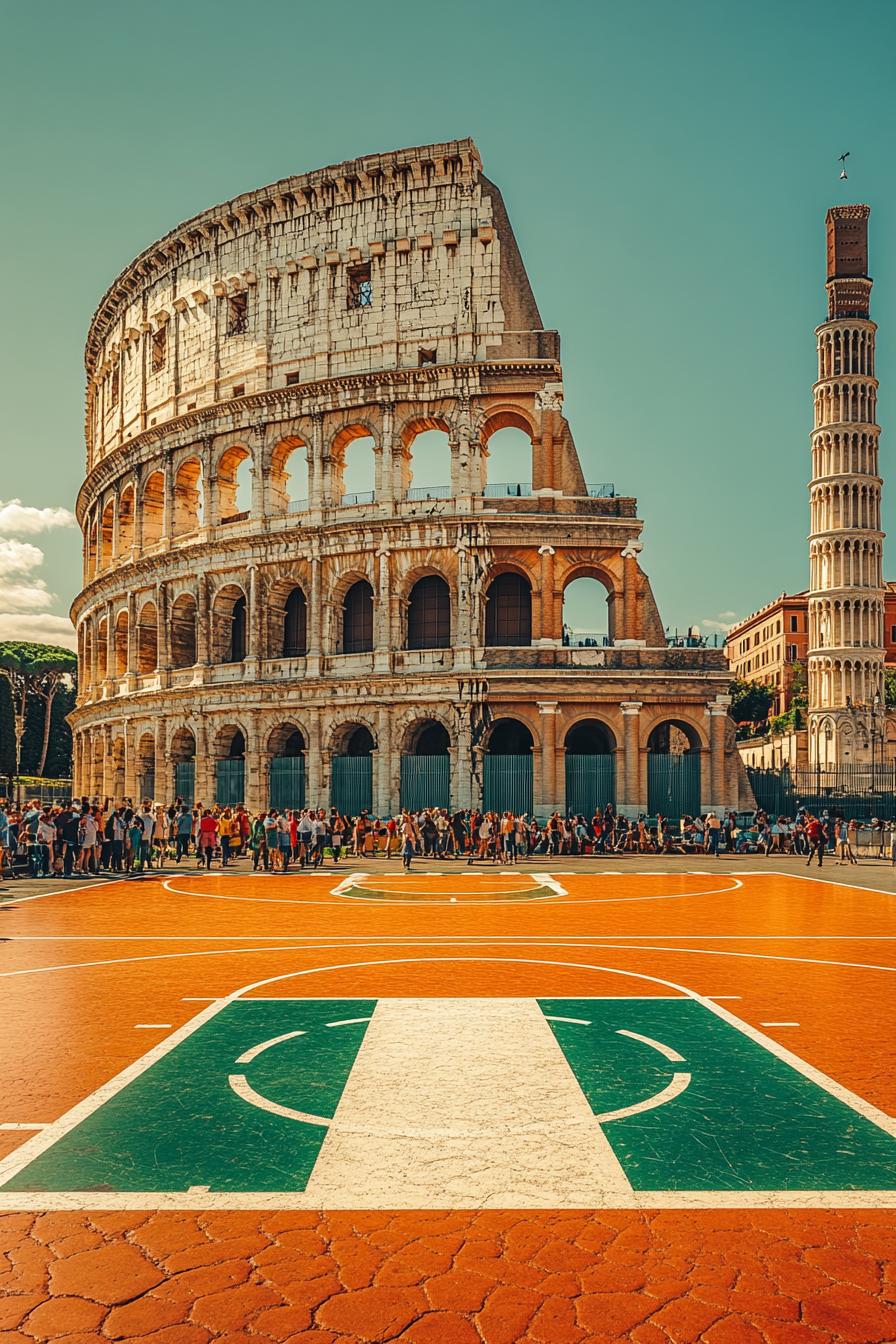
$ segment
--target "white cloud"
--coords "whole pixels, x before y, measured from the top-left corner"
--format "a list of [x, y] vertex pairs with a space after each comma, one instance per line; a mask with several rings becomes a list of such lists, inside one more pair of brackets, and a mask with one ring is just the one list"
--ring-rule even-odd
[[726, 634], [737, 622], [737, 618], [735, 612], [723, 612], [718, 614], [718, 619], [704, 619], [701, 623], [704, 628], [713, 631]]
[[[31, 584], [16, 584], [4, 583], [0, 588], [0, 607], [4, 608], [6, 613], [18, 613], [46, 609], [52, 606], [55, 600], [55, 595], [49, 592], [41, 579]], [[4, 617], [0, 613], [0, 621]]]
[[[12, 574], [26, 574], [43, 563], [44, 559], [44, 552], [35, 546], [12, 539], [0, 539], [0, 579]], [[2, 601], [2, 589], [0, 589], [0, 601]]]
[[34, 642], [55, 644], [77, 651], [77, 642], [75, 632], [68, 618], [46, 614], [0, 614], [0, 640], [20, 640]]
[[50, 507], [38, 508], [31, 506], [23, 506], [19, 498], [4, 502], [0, 499], [0, 531], [24, 534], [32, 534], [60, 527], [73, 527], [77, 525], [77, 521], [73, 513], [63, 507]]

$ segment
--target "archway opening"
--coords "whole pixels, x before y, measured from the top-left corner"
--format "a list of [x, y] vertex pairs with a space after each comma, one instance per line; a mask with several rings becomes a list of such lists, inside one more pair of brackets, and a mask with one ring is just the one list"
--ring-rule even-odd
[[402, 807], [410, 811], [434, 808], [448, 810], [450, 803], [450, 784], [451, 764], [449, 755], [451, 740], [448, 731], [442, 723], [432, 720], [424, 720], [415, 725], [411, 738], [411, 750], [401, 756], [400, 798]]
[[429, 721], [421, 725], [413, 749], [413, 754], [418, 757], [448, 756], [451, 743], [448, 731], [442, 723], [435, 721]]
[[414, 436], [411, 446], [410, 483], [407, 492], [408, 500], [421, 500], [446, 498], [451, 496], [452, 467], [450, 441], [447, 432], [440, 429], [425, 429]]
[[197, 602], [192, 594], [184, 593], [177, 598], [172, 607], [170, 621], [170, 641], [172, 666], [177, 669], [193, 667], [197, 660]]
[[140, 612], [137, 625], [137, 672], [142, 675], [150, 674], [156, 669], [158, 661], [158, 625], [157, 610], [153, 602], [146, 602]]
[[116, 675], [123, 676], [128, 672], [128, 624], [129, 620], [127, 610], [123, 609], [119, 613], [115, 625], [115, 655]]
[[180, 536], [193, 532], [202, 525], [202, 512], [201, 465], [197, 458], [190, 458], [180, 466], [175, 477], [174, 496], [174, 535]]
[[193, 733], [185, 727], [180, 727], [171, 738], [170, 753], [174, 766], [174, 782], [175, 796], [186, 806], [192, 806], [195, 800], [195, 768], [196, 742]]
[[346, 594], [343, 612], [343, 652], [347, 654], [370, 652], [373, 648], [373, 589], [367, 580], [359, 580], [351, 586]]
[[161, 540], [164, 520], [164, 475], [160, 472], [155, 472], [148, 479], [144, 487], [142, 498], [142, 543], [144, 549], [154, 546]]
[[487, 740], [483, 763], [483, 806], [486, 811], [500, 814], [507, 811], [517, 815], [532, 813], [533, 737], [527, 725], [513, 718], [503, 718], [495, 723]]
[[238, 729], [233, 735], [229, 742], [228, 753], [230, 759], [245, 757], [246, 746], [244, 734]]
[[699, 813], [701, 804], [701, 755], [699, 735], [691, 725], [679, 720], [666, 720], [654, 726], [647, 741], [648, 810], [652, 814], [673, 817], [695, 816]]
[[247, 650], [247, 605], [245, 595], [237, 585], [227, 584], [215, 596], [213, 612], [214, 626], [214, 660], [218, 663], [242, 662], [245, 658]]
[[612, 638], [611, 623], [612, 612], [611, 598], [606, 587], [598, 579], [590, 577], [579, 577], [566, 584], [563, 594], [562, 636], [565, 647], [602, 647]]
[[346, 506], [373, 500], [376, 484], [376, 465], [375, 440], [362, 427], [359, 433], [351, 438], [347, 437], [349, 431], [343, 431], [341, 444], [334, 454], [339, 478], [334, 488], [335, 502]]
[[296, 586], [289, 593], [286, 601], [284, 627], [283, 656], [288, 658], [304, 656], [307, 649], [307, 604], [305, 594], [301, 587]]
[[567, 815], [589, 819], [601, 813], [608, 804], [616, 805], [616, 758], [614, 753], [615, 739], [606, 725], [595, 719], [586, 719], [577, 723], [567, 732], [565, 740], [565, 761], [566, 809]]
[[698, 735], [692, 726], [684, 722], [675, 720], [666, 720], [654, 727], [648, 737], [647, 748], [648, 752], [667, 755], [681, 755], [700, 751], [700, 743]]
[[531, 589], [528, 581], [518, 574], [509, 572], [498, 575], [489, 586], [486, 597], [485, 642], [486, 647], [514, 646], [519, 647], [531, 645]]
[[495, 431], [486, 441], [486, 494], [526, 495], [532, 492], [532, 445], [530, 436], [520, 428], [509, 426]]
[[295, 436], [280, 442], [273, 450], [267, 484], [271, 512], [301, 512], [308, 508], [310, 496], [310, 480], [306, 446], [303, 440]]
[[146, 733], [139, 737], [136, 754], [138, 801], [151, 803], [154, 799], [155, 793], [155, 740], [151, 734]]
[[102, 565], [103, 569], [109, 568], [113, 562], [114, 514], [114, 506], [111, 500], [103, 510], [101, 522], [101, 537]]
[[305, 740], [301, 731], [292, 724], [286, 723], [278, 726], [271, 735], [268, 746], [271, 753], [269, 784], [269, 807], [282, 811], [300, 808], [305, 805]]
[[411, 590], [407, 613], [407, 646], [409, 650], [441, 649], [450, 647], [451, 629], [451, 606], [449, 585], [441, 576], [427, 575], [419, 580]]
[[345, 740], [344, 745], [343, 755], [353, 757], [370, 756], [375, 748], [374, 738], [370, 730], [365, 725], [359, 725], [352, 730]]
[[105, 681], [108, 675], [107, 661], [108, 655], [108, 622], [104, 620], [99, 624], [97, 646], [97, 676], [99, 681]]
[[372, 733], [365, 725], [350, 725], [343, 732], [341, 748], [332, 758], [331, 803], [342, 816], [354, 817], [372, 810], [373, 754], [375, 743]]
[[217, 466], [218, 522], [223, 524], [238, 519], [252, 510], [252, 460], [248, 449], [242, 445], [234, 445], [221, 454]]
[[128, 486], [122, 493], [119, 504], [119, 556], [129, 560], [129, 556], [123, 557], [123, 553], [132, 549], [134, 542], [134, 487]]

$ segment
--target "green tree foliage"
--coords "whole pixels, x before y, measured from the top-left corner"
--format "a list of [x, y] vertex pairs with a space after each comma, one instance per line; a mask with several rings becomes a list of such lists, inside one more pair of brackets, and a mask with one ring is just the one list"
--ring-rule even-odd
[[12, 689], [8, 678], [0, 674], [0, 778], [11, 779], [16, 771], [16, 748]]
[[797, 660], [791, 664], [791, 701], [793, 709], [804, 710], [808, 709], [808, 682], [805, 664], [801, 661]]
[[885, 703], [887, 708], [896, 707], [896, 667], [886, 667], [884, 670], [885, 686]]
[[69, 778], [72, 773], [72, 732], [65, 718], [74, 708], [76, 692], [74, 687], [63, 684], [54, 696], [51, 706], [47, 756], [43, 770], [39, 770], [44, 736], [46, 703], [39, 695], [32, 693], [27, 696], [25, 726], [21, 747], [20, 774], [56, 778]]
[[768, 718], [769, 711], [776, 694], [775, 688], [736, 677], [729, 685], [729, 693], [733, 699], [729, 712], [736, 723], [761, 722]]
[[[19, 773], [23, 772], [25, 763], [22, 757], [29, 720], [29, 702], [34, 698], [40, 707], [40, 744], [33, 773], [44, 776], [49, 755], [54, 718], [54, 702], [66, 678], [74, 678], [77, 670], [77, 656], [69, 650], [58, 646], [19, 641], [0, 642], [0, 665], [13, 697], [13, 733], [16, 737], [16, 716], [22, 733], [19, 749]], [[67, 752], [64, 739], [56, 756], [71, 759], [70, 734]], [[61, 721], [57, 712], [55, 717], [57, 724]]]

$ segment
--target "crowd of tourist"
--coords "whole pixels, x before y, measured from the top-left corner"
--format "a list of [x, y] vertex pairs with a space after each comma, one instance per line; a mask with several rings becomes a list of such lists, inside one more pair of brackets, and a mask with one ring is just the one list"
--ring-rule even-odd
[[[0, 801], [0, 866], [16, 877], [17, 871], [35, 878], [113, 875], [128, 876], [193, 861], [205, 869], [230, 867], [237, 858], [251, 858], [253, 870], [285, 872], [292, 867], [315, 868], [350, 857], [374, 860], [400, 856], [408, 870], [415, 857], [510, 865], [531, 857], [667, 854], [797, 854], [821, 864], [825, 855], [835, 850], [838, 864], [857, 863], [859, 822], [824, 812], [817, 817], [801, 806], [794, 819], [764, 813], [684, 816], [675, 821], [662, 816], [625, 819], [609, 804], [590, 818], [553, 813], [544, 823], [527, 814], [429, 808], [380, 819], [365, 811], [352, 818], [333, 808], [270, 809], [252, 816], [242, 803], [233, 807], [189, 805], [178, 799], [171, 805], [90, 802], [87, 798], [56, 806], [31, 801], [19, 810]], [[888, 856], [896, 865], [896, 823], [870, 822], [878, 857]]]

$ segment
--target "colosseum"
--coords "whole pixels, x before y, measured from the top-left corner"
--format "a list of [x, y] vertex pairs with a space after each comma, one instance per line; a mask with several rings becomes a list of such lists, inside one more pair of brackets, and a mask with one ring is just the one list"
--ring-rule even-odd
[[[471, 139], [367, 157], [285, 180], [203, 212], [149, 247], [113, 283], [95, 313], [87, 344], [87, 474], [76, 505], [84, 540], [83, 589], [72, 606], [80, 659], [79, 699], [73, 715], [77, 789], [84, 794], [289, 806], [312, 803], [386, 815], [405, 805], [586, 812], [611, 800], [627, 813], [735, 807], [740, 789], [722, 649], [671, 646], [639, 560], [641, 527], [635, 499], [585, 482], [564, 406], [558, 332], [544, 329], [500, 192], [485, 176]], [[601, 584], [604, 629], [580, 639], [564, 626], [564, 593], [583, 576]], [[526, 445], [510, 481], [493, 479], [489, 447], [508, 428]], [[415, 474], [415, 445], [436, 433], [445, 450], [441, 482]], [[373, 490], [348, 490], [347, 461], [367, 454]]]

